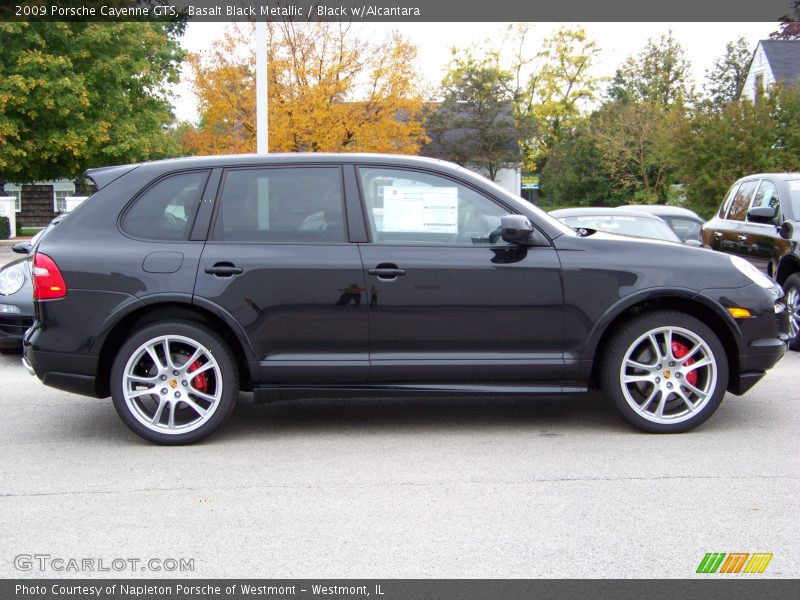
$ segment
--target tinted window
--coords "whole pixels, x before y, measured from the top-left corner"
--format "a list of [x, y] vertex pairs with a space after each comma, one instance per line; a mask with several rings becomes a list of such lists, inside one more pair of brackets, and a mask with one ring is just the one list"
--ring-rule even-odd
[[207, 171], [177, 174], [162, 179], [138, 198], [127, 212], [123, 221], [123, 229], [131, 235], [140, 238], [158, 240], [187, 240], [189, 236], [205, 183], [208, 175]]
[[760, 180], [752, 180], [742, 183], [731, 203], [730, 209], [728, 212], [727, 219], [740, 221], [744, 221], [750, 204], [751, 199], [756, 188]]
[[501, 217], [510, 212], [491, 200], [469, 188], [446, 178], [426, 173], [397, 169], [372, 168], [359, 169], [373, 241], [377, 243], [481, 245], [507, 245], [500, 237]]
[[732, 201], [735, 196], [739, 186], [738, 184], [734, 184], [730, 189], [727, 194], [718, 214], [719, 218], [724, 218], [727, 213]]
[[267, 242], [344, 242], [345, 236], [340, 171], [337, 167], [281, 168], [231, 170], [226, 174], [221, 197], [221, 207], [215, 229], [215, 239], [234, 241]]
[[701, 228], [702, 224], [696, 220], [682, 217], [669, 217], [673, 229], [680, 239], [684, 242], [687, 240], [701, 240]]

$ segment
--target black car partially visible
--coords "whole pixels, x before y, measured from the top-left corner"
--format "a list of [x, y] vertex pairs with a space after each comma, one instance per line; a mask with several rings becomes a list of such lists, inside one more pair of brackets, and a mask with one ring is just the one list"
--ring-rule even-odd
[[735, 182], [729, 190], [718, 212], [702, 228], [703, 243], [706, 247], [743, 258], [773, 278], [783, 287], [786, 297], [786, 307], [791, 328], [789, 347], [794, 350], [800, 350], [800, 173], [766, 173], [747, 176]]
[[29, 262], [27, 258], [23, 257], [12, 261], [0, 268], [0, 352], [7, 352], [20, 351], [22, 347], [22, 341], [25, 330], [33, 323], [33, 295]]

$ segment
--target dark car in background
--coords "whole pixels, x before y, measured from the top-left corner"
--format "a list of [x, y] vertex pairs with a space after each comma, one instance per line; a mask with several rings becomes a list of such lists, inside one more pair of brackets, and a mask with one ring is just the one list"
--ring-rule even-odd
[[268, 155], [194, 157], [87, 171], [99, 190], [42, 238], [34, 253], [35, 322], [25, 335], [23, 365], [49, 386], [97, 397], [111, 396], [121, 419], [137, 434], [156, 443], [179, 444], [201, 440], [230, 416], [241, 389], [253, 391], [256, 401], [352, 394], [572, 394], [599, 387], [628, 422], [649, 432], [684, 432], [702, 423], [716, 411], [726, 391], [744, 394], [783, 356], [788, 327], [779, 286], [744, 260], [678, 244], [586, 231], [583, 236], [486, 179], [450, 163], [416, 157], [357, 154]]
[[653, 204], [643, 204], [641, 205], [629, 205], [619, 208], [626, 209], [631, 209], [654, 215], [665, 221], [678, 236], [683, 243], [689, 240], [693, 240], [697, 242], [702, 242], [701, 230], [705, 220], [694, 212], [683, 207], [667, 205]]
[[552, 210], [548, 213], [572, 229], [588, 229], [623, 235], [680, 243], [680, 239], [665, 221], [656, 216], [632, 209], [596, 207], [582, 207]]
[[748, 176], [737, 180], [728, 191], [717, 213], [703, 226], [702, 233], [704, 245], [715, 250], [744, 258], [777, 281], [785, 289], [787, 310], [791, 328], [790, 349], [800, 350], [800, 173], [767, 173]]
[[29, 262], [27, 258], [18, 258], [0, 268], [0, 352], [19, 352], [22, 347], [22, 341], [25, 330], [33, 323], [33, 295]]

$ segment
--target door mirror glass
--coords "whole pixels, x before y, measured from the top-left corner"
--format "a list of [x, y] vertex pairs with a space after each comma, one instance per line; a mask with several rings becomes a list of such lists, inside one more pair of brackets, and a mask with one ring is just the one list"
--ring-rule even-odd
[[507, 242], [520, 245], [531, 245], [533, 241], [533, 235], [534, 229], [528, 218], [522, 215], [506, 215], [501, 217], [501, 231], [502, 239]]

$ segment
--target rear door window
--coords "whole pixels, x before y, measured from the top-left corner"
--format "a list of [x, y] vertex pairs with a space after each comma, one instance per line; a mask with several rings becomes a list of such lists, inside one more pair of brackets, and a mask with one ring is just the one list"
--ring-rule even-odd
[[340, 168], [336, 167], [277, 167], [273, 168], [241, 169], [229, 170], [226, 174], [220, 199], [221, 205], [217, 217], [214, 236], [215, 240], [267, 243], [282, 242], [313, 242], [340, 243], [346, 241]]
[[730, 220], [741, 221], [745, 221], [747, 211], [749, 207], [755, 191], [759, 184], [759, 180], [750, 180], [742, 183], [733, 198], [726, 218]]
[[144, 239], [167, 241], [179, 241], [188, 239], [199, 204], [209, 171], [195, 171], [169, 176], [159, 181], [136, 199], [123, 218], [122, 229], [131, 236]]

